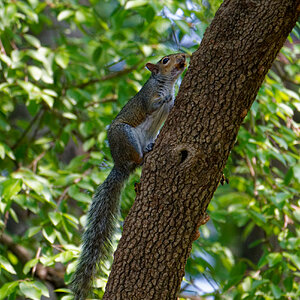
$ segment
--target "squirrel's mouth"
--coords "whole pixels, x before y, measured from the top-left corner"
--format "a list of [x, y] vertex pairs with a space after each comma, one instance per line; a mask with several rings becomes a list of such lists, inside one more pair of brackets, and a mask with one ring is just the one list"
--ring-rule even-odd
[[179, 67], [182, 68], [184, 68], [186, 65], [185, 61], [183, 61], [179, 63]]
[[183, 60], [181, 61], [177, 64], [177, 68], [180, 72], [181, 71], [186, 67], [186, 62], [187, 61]]

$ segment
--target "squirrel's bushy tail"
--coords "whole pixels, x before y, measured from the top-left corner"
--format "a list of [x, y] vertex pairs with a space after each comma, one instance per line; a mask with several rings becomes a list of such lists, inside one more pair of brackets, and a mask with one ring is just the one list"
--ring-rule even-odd
[[86, 298], [91, 287], [93, 279], [97, 270], [97, 266], [111, 254], [111, 237], [115, 229], [116, 217], [118, 216], [119, 208], [119, 202], [121, 191], [126, 180], [129, 176], [129, 172], [121, 171], [114, 167], [104, 182], [97, 189], [88, 213], [88, 217], [86, 229], [83, 235], [82, 242], [82, 247], [77, 268], [74, 274], [71, 285], [76, 300], [82, 300]]

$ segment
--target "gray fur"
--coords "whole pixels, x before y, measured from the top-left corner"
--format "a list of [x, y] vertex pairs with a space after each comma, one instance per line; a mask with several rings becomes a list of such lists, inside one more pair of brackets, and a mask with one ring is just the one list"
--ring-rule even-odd
[[74, 299], [79, 300], [86, 299], [92, 284], [92, 280], [95, 275], [97, 268], [101, 261], [105, 260], [111, 252], [111, 237], [115, 229], [116, 218], [118, 215], [120, 194], [125, 182], [129, 176], [129, 172], [119, 170], [114, 167], [102, 185], [99, 186], [93, 198], [93, 201], [88, 213], [88, 217], [87, 228], [83, 235], [83, 243], [78, 265], [71, 284], [73, 291], [75, 295]]

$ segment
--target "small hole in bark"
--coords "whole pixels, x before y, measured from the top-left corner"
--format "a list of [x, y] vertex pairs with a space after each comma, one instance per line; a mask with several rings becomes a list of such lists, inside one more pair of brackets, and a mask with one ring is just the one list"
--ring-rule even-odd
[[186, 159], [188, 155], [188, 151], [186, 150], [181, 150], [180, 154], [181, 156], [180, 163], [183, 163]]

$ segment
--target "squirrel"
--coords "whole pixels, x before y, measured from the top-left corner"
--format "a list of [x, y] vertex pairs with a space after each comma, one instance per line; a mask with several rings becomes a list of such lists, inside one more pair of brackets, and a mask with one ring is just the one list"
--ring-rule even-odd
[[146, 68], [151, 72], [151, 76], [138, 93], [124, 106], [116, 117], [112, 122], [107, 132], [107, 136], [111, 154], [114, 162], [114, 166], [106, 179], [97, 189], [93, 197], [92, 203], [89, 209], [86, 228], [82, 238], [82, 248], [77, 267], [71, 282], [71, 287], [74, 293], [74, 299], [78, 300], [82, 300], [86, 298], [91, 288], [93, 279], [97, 270], [103, 260], [107, 259], [111, 252], [111, 238], [114, 232], [116, 220], [119, 212], [119, 203], [121, 191], [125, 183], [129, 176], [136, 168], [142, 164], [144, 154], [152, 150], [156, 137], [163, 123], [166, 119], [174, 103], [174, 85], [180, 74], [185, 70], [187, 55], [183, 53], [178, 53], [169, 55], [164, 57], [155, 64], [147, 63]]

